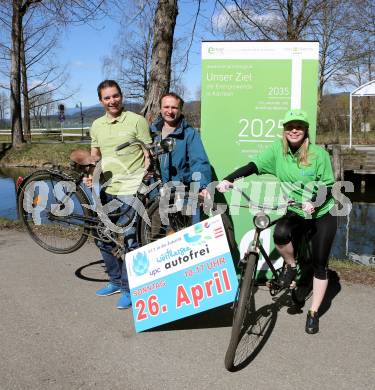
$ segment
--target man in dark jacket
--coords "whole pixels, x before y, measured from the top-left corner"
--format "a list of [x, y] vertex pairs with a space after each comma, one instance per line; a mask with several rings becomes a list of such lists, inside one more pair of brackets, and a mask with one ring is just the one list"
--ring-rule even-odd
[[[207, 186], [212, 180], [210, 164], [199, 134], [197, 130], [190, 126], [182, 114], [183, 99], [175, 93], [171, 92], [162, 96], [160, 100], [160, 115], [156, 121], [151, 125], [151, 133], [154, 139], [158, 140], [170, 137], [175, 139], [176, 145], [173, 151], [160, 157], [160, 163], [162, 179], [164, 183], [172, 181], [181, 182], [187, 186], [194, 181], [194, 185], [199, 187], [199, 194], [203, 196], [208, 196]], [[199, 213], [193, 216], [193, 223], [200, 222]]]

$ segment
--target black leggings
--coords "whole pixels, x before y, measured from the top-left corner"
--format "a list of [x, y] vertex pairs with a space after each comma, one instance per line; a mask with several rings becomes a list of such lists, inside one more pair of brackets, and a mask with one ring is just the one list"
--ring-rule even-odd
[[311, 241], [314, 275], [317, 279], [326, 280], [327, 278], [327, 268], [328, 260], [331, 248], [337, 229], [337, 217], [328, 213], [320, 218], [314, 219], [305, 219], [292, 212], [288, 211], [286, 215], [279, 220], [276, 224], [274, 232], [274, 242], [278, 245], [285, 245], [292, 242], [294, 249], [300, 238], [302, 233], [306, 233]]

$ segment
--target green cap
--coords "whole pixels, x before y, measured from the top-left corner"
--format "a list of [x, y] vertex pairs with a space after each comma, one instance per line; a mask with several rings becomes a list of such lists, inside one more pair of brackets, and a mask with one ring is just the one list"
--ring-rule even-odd
[[285, 125], [290, 122], [295, 121], [299, 121], [304, 122], [307, 126], [308, 128], [309, 124], [309, 123], [307, 115], [305, 111], [298, 109], [293, 109], [291, 110], [290, 110], [286, 113], [283, 121], [283, 125]]

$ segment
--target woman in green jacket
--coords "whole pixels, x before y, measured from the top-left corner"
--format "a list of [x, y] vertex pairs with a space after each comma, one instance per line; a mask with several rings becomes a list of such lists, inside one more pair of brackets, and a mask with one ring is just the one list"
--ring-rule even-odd
[[[337, 228], [337, 217], [330, 212], [334, 206], [334, 200], [331, 193], [334, 180], [330, 158], [327, 152], [322, 148], [310, 142], [308, 133], [309, 123], [305, 111], [295, 109], [287, 112], [283, 122], [284, 129], [282, 140], [276, 141], [248, 164], [238, 169], [226, 177], [217, 187], [220, 192], [224, 192], [231, 188], [234, 180], [254, 174], [272, 174], [280, 180], [282, 188], [288, 199], [292, 199], [302, 204], [302, 208], [290, 206], [285, 215], [277, 222], [274, 232], [274, 241], [277, 249], [284, 260], [284, 267], [280, 278], [282, 287], [289, 287], [296, 276], [296, 264], [293, 243], [297, 241], [302, 231], [310, 233], [312, 245], [312, 253], [314, 273], [312, 303], [307, 315], [306, 332], [312, 334], [318, 332], [319, 328], [318, 310], [323, 300], [328, 284], [327, 268], [329, 255]], [[317, 199], [319, 190], [325, 193], [324, 199]]]

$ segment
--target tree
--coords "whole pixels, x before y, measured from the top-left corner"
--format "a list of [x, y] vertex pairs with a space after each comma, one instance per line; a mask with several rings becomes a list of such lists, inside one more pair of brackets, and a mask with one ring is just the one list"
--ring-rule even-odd
[[[231, 0], [229, 6], [221, 0], [216, 0], [223, 9], [226, 16], [219, 24], [219, 28], [229, 35], [236, 35], [242, 38], [251, 39], [282, 40], [289, 40], [296, 41], [305, 39], [307, 35], [307, 31], [315, 16], [321, 9], [326, 0], [264, 0], [260, 1], [252, 0]], [[218, 24], [217, 15], [214, 19], [214, 24]]]
[[46, 88], [42, 93], [30, 92], [30, 99], [32, 103], [30, 107], [30, 114], [32, 115], [34, 123], [38, 128], [42, 128], [47, 126], [47, 124], [43, 122], [43, 117], [50, 116], [55, 108], [55, 104], [51, 102], [53, 102], [53, 93]]
[[3, 91], [1, 91], [0, 94], [0, 120], [1, 122], [5, 120], [9, 107], [9, 96]]
[[371, 35], [374, 39], [375, 31], [375, 4], [373, 0], [353, 0], [352, 5], [353, 3], [353, 11], [354, 23], [351, 27], [351, 30], [357, 31]]
[[32, 5], [42, 1], [40, 0], [29, 0], [25, 2], [18, 0], [13, 0], [12, 15], [12, 27], [11, 38], [12, 42], [11, 59], [10, 81], [11, 97], [11, 117], [12, 139], [12, 146], [18, 146], [24, 142], [22, 127], [21, 98], [21, 69], [20, 65], [22, 34], [22, 23], [24, 15]]
[[[22, 88], [23, 104], [23, 132], [26, 139], [31, 139], [30, 125], [31, 120], [30, 115], [30, 110], [41, 103], [45, 104], [63, 100], [73, 96], [74, 92], [69, 88], [67, 83], [69, 76], [66, 70], [62, 64], [57, 64], [54, 59], [59, 37], [61, 30], [56, 28], [51, 18], [46, 18], [47, 15], [40, 15], [31, 12], [24, 24], [23, 33], [21, 56]], [[45, 94], [49, 97], [50, 101], [42, 99], [35, 99]]]
[[353, 87], [357, 87], [373, 79], [375, 72], [375, 4], [372, 0], [355, 0], [351, 3], [350, 12], [352, 16], [348, 22], [346, 28], [346, 35], [351, 37], [347, 50], [347, 59], [341, 69], [335, 76], [335, 82], [339, 85], [350, 85]]
[[[156, 13], [158, 4], [157, 0], [151, 0], [146, 2], [133, 1], [132, 3], [122, 15], [120, 25], [120, 33], [116, 35], [117, 42], [112, 48], [111, 55], [106, 56], [103, 61], [103, 69], [107, 78], [115, 78], [123, 88], [124, 95], [126, 100], [132, 99], [144, 106], [150, 85], [152, 58], [152, 54]], [[168, 48], [171, 50], [170, 69], [170, 87], [174, 91], [182, 96], [186, 89], [181, 82], [181, 78], [182, 74], [186, 68], [188, 60], [188, 53], [191, 45], [187, 45], [187, 39], [179, 38], [180, 39], [173, 38], [173, 44]], [[157, 59], [154, 64], [160, 62]], [[164, 70], [168, 73], [168, 67]]]
[[141, 3], [135, 2], [129, 12], [132, 16], [124, 14], [124, 18], [120, 21], [120, 32], [116, 44], [112, 47], [111, 54], [103, 59], [103, 70], [107, 77], [116, 79], [122, 87], [126, 99], [133, 99], [144, 102], [144, 98], [148, 89], [151, 64], [153, 33], [153, 21], [156, 10], [156, 4], [153, 0], [145, 3]]
[[310, 25], [311, 38], [319, 41], [320, 47], [318, 85], [318, 113], [325, 86], [345, 67], [350, 55], [348, 49], [352, 40], [351, 34], [347, 34], [347, 27], [350, 22], [352, 6], [351, 1], [343, 0], [330, 0], [325, 3], [317, 14], [313, 24]]
[[242, 35], [249, 39], [284, 40], [296, 41], [313, 39], [322, 41], [320, 47], [321, 47], [318, 104], [323, 91], [323, 86], [327, 80], [327, 76], [332, 69], [327, 70], [327, 63], [332, 43], [332, 31], [335, 31], [337, 18], [331, 19], [334, 14], [332, 8], [332, 4], [338, 1], [306, 0], [302, 1], [296, 0], [265, 0], [261, 1], [247, 0], [242, 1], [232, 0], [230, 9], [220, 0], [219, 1], [227, 15], [227, 23], [221, 23], [224, 31]]
[[[259, 1], [251, 0], [233, 0], [228, 3], [221, 0], [216, 0], [223, 10], [220, 15], [213, 18], [213, 24], [227, 36], [251, 39], [282, 40], [318, 40], [320, 44], [320, 59], [318, 93], [318, 109], [326, 84], [331, 83], [336, 83], [340, 80], [344, 81], [345, 69], [350, 69], [351, 75], [354, 71], [353, 64], [359, 62], [367, 64], [367, 70], [361, 69], [359, 73], [364, 74], [371, 73], [368, 66], [371, 62], [369, 58], [370, 48], [375, 46], [372, 38], [372, 44], [366, 43], [372, 34], [374, 23], [374, 10], [375, 6], [373, 0], [356, 0], [352, 1], [344, 0], [263, 0]], [[360, 17], [365, 13], [366, 27]], [[361, 35], [360, 42], [356, 37]], [[364, 45], [367, 49], [363, 50]]]
[[55, 23], [63, 25], [70, 23], [80, 23], [91, 20], [101, 11], [104, 4], [104, 0], [83, 0], [78, 2], [74, 0], [13, 0], [12, 5], [11, 34], [11, 46], [10, 55], [11, 59], [10, 74], [11, 103], [12, 133], [12, 146], [20, 146], [24, 141], [22, 129], [21, 98], [21, 81], [22, 33], [25, 15], [32, 10], [36, 10], [47, 15], [54, 15]]
[[153, 31], [154, 35], [152, 51], [152, 57], [150, 78], [142, 114], [146, 117], [147, 120], [151, 121], [158, 115], [159, 109], [159, 101], [161, 96], [169, 90], [171, 79], [171, 59], [173, 48], [173, 40], [178, 10], [177, 0], [159, 0], [157, 6], [155, 15]]

